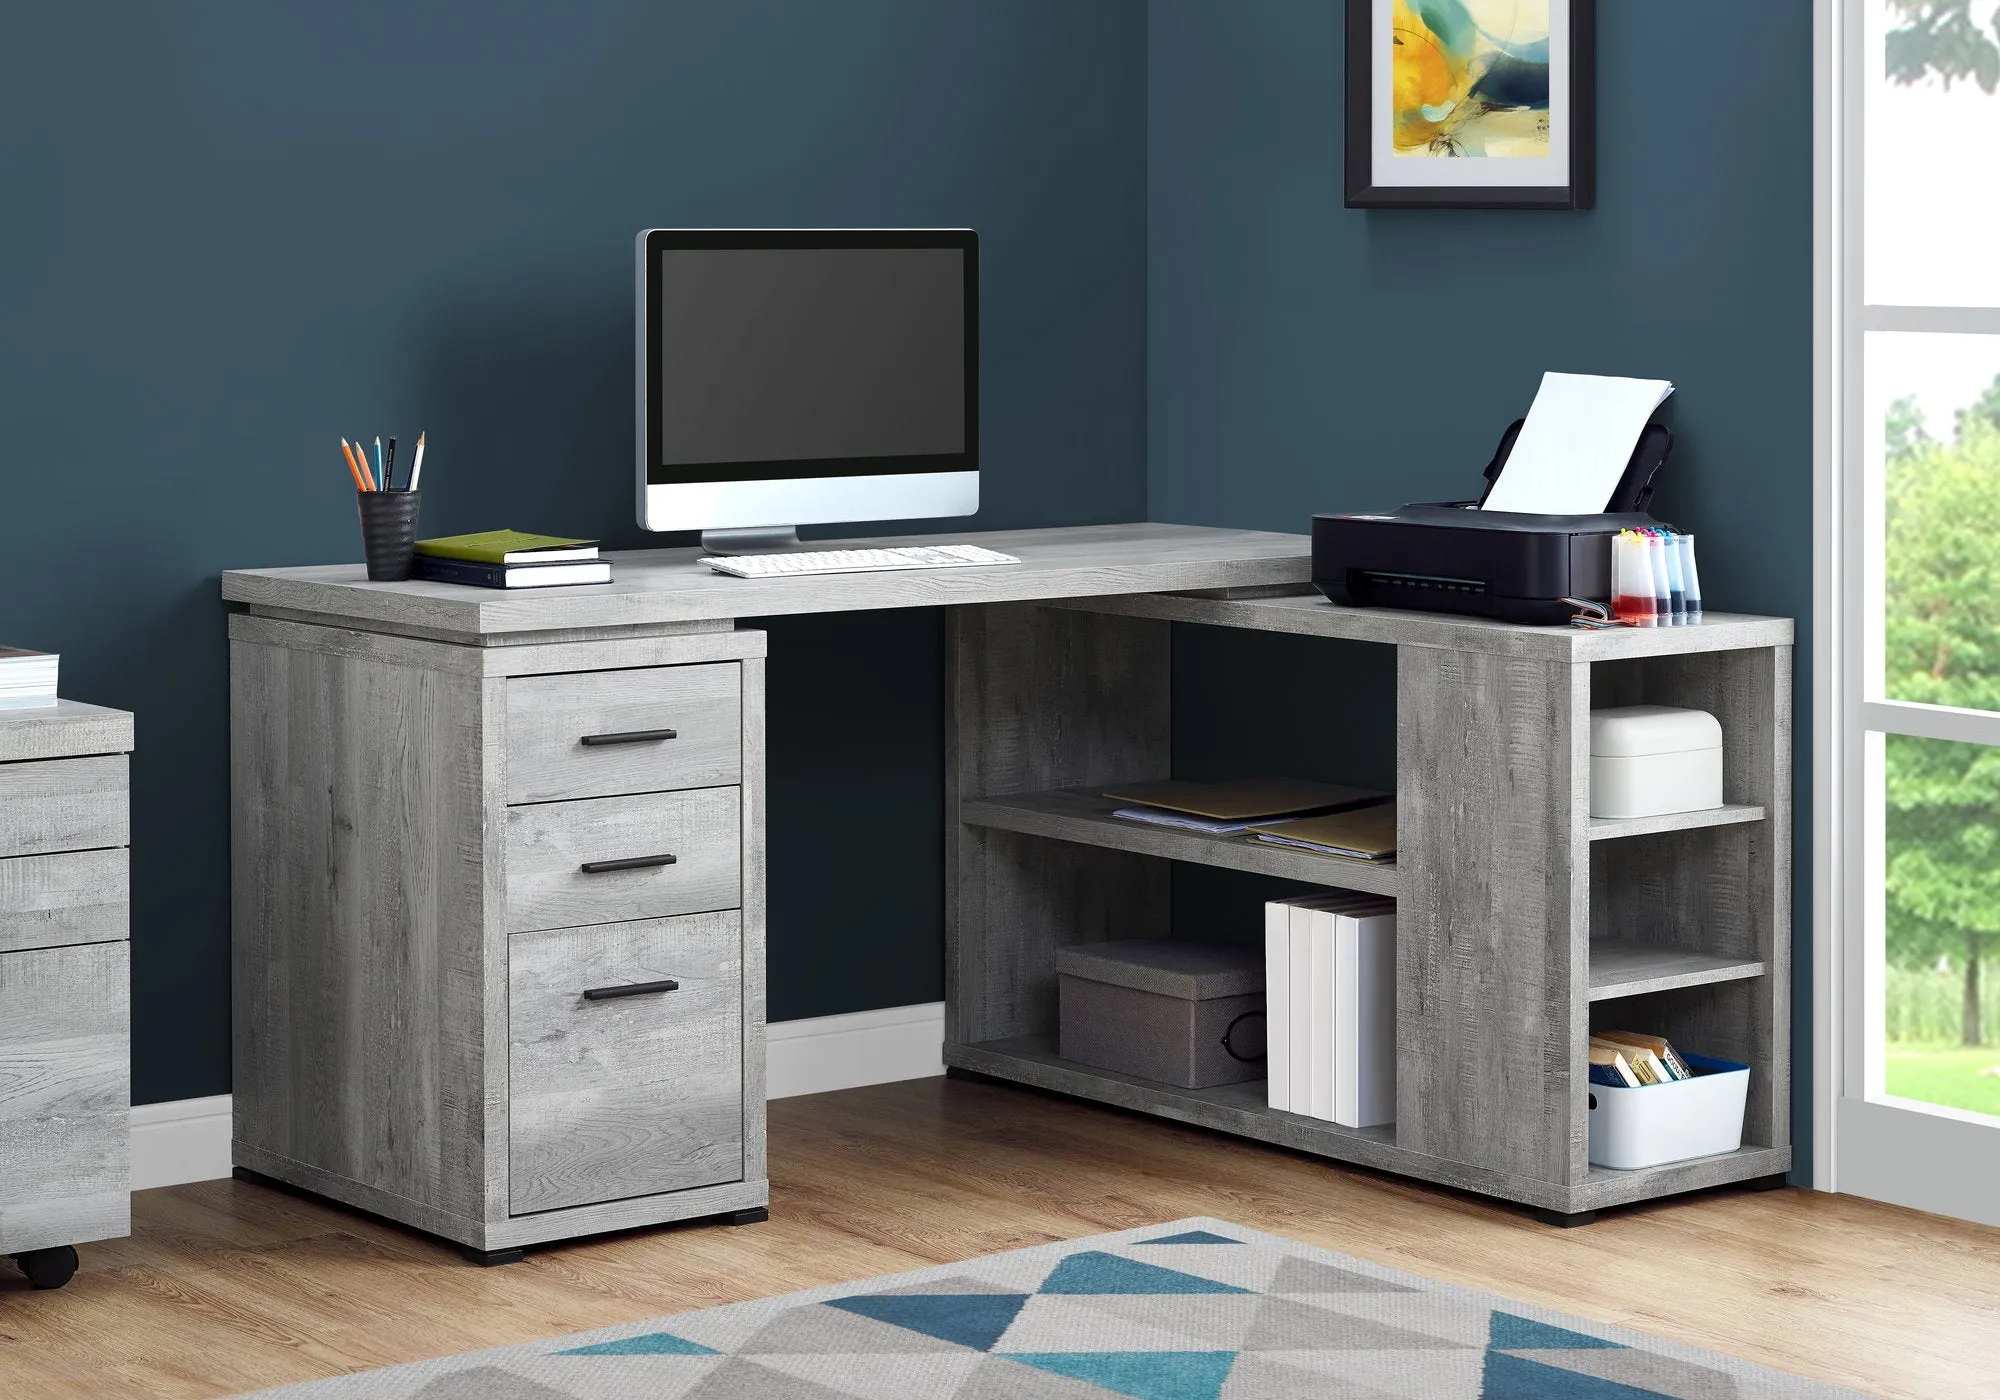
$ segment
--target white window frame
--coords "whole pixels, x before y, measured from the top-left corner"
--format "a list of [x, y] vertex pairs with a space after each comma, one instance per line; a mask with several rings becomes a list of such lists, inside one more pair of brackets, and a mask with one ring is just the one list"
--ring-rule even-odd
[[[1867, 891], [1880, 874], [1880, 793], [1861, 790], [1880, 779], [1881, 732], [2000, 746], [2000, 714], [1885, 700], [1876, 693], [1881, 670], [1880, 617], [1867, 588], [1882, 572], [1880, 532], [1864, 528], [1880, 518], [1879, 483], [1868, 480], [1863, 355], [1867, 331], [2000, 334], [2000, 309], [1866, 305], [1862, 266], [1866, 6], [1881, 0], [1814, 0], [1814, 309], [1813, 942], [1813, 1186], [1896, 1200], [1896, 1160], [1965, 1158], [1967, 1180], [1928, 1182], [1920, 1198], [1900, 1197], [1904, 1203], [1978, 1219], [1992, 1218], [1995, 1207], [1970, 1170], [1990, 1155], [1996, 1129], [1950, 1109], [1927, 1113], [1856, 1101], [1881, 1094], [1881, 1066], [1865, 1053], [1881, 1040], [1880, 1003], [1854, 1007], [1871, 958], [1879, 961], [1881, 929], [1868, 927]], [[1843, 1119], [1857, 1139], [1838, 1152]], [[1971, 1153], [1968, 1129], [1983, 1135]], [[1881, 1153], [1861, 1149], [1883, 1137]]]

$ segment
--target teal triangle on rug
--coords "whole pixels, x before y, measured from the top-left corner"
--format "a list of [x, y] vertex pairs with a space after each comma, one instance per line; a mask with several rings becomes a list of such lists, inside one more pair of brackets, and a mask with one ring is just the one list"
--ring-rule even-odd
[[1159, 1294], [1246, 1293], [1252, 1290], [1093, 1249], [1067, 1256], [1056, 1266], [1038, 1291], [1044, 1294]]
[[1009, 1359], [1099, 1386], [1107, 1390], [1139, 1400], [1217, 1400], [1237, 1354], [1226, 1352], [1105, 1352], [1009, 1354]]
[[1240, 1241], [1203, 1230], [1195, 1230], [1141, 1242], [1147, 1245], [1238, 1245]]
[[1480, 1400], [1675, 1400], [1674, 1396], [1578, 1372], [1559, 1369], [1536, 1361], [1495, 1350], [1487, 1352]]
[[829, 1300], [830, 1306], [981, 1351], [988, 1351], [1013, 1322], [1030, 1295], [1022, 1294], [981, 1293], [956, 1295], [912, 1294], [867, 1294]]
[[714, 1349], [664, 1332], [656, 1332], [563, 1351], [555, 1354], [575, 1356], [700, 1355], [719, 1355]]
[[1501, 1350], [1540, 1350], [1570, 1348], [1617, 1348], [1621, 1344], [1515, 1315], [1496, 1309], [1491, 1316], [1488, 1346]]

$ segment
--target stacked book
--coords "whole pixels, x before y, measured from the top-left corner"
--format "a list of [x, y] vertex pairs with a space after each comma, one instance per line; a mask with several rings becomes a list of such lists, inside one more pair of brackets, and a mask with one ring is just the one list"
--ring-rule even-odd
[[612, 579], [610, 562], [600, 558], [596, 541], [529, 534], [511, 529], [417, 541], [411, 577], [432, 581], [492, 588], [519, 589], [607, 583]]
[[1396, 987], [1395, 908], [1393, 900], [1351, 893], [1335, 893], [1266, 903], [1267, 1054], [1269, 1107], [1362, 1129], [1394, 1122], [1396, 1115]]
[[58, 655], [16, 648], [0, 647], [0, 709], [15, 709], [54, 706], [57, 702]]

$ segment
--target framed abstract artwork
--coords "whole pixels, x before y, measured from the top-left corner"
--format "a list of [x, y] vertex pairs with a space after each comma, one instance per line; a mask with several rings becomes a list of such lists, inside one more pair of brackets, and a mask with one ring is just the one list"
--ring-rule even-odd
[[1594, 160], [1595, 0], [1347, 0], [1346, 59], [1345, 204], [1351, 207], [1504, 208], [1577, 209], [1592, 205]]

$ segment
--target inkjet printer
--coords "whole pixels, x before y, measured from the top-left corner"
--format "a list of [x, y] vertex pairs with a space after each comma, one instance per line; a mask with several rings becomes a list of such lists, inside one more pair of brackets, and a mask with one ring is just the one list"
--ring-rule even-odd
[[1660, 423], [1646, 426], [1604, 514], [1544, 515], [1480, 510], [1479, 506], [1497, 480], [1525, 420], [1513, 422], [1483, 474], [1487, 483], [1479, 502], [1412, 504], [1391, 512], [1315, 515], [1312, 530], [1312, 571], [1314, 585], [1333, 603], [1456, 613], [1527, 624], [1565, 625], [1576, 612], [1565, 597], [1609, 601], [1611, 594], [1611, 540], [1622, 530], [1661, 526], [1647, 512], [1655, 476], [1671, 451], [1672, 433]]

